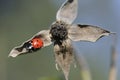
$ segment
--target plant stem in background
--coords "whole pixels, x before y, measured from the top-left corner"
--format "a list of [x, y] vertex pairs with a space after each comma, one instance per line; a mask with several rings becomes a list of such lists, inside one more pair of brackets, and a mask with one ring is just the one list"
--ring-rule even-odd
[[80, 67], [81, 71], [80, 73], [82, 77], [82, 80], [92, 80], [90, 70], [88, 65], [86, 61], [82, 55], [80, 54], [76, 54], [76, 56], [75, 56], [78, 63]]
[[115, 35], [113, 35], [113, 43], [111, 48], [112, 52], [111, 50], [112, 54], [111, 52], [111, 57], [110, 61], [111, 59], [110, 63], [110, 67], [109, 76], [109, 80], [116, 80], [117, 69], [116, 65], [117, 55], [116, 48], [117, 40], [117, 36]]

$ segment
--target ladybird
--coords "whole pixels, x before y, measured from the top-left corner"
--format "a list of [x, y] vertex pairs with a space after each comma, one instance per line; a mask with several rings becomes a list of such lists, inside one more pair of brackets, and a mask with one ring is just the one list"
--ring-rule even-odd
[[43, 46], [43, 40], [39, 38], [33, 38], [31, 41], [31, 43], [34, 49], [35, 47], [35, 49], [38, 48], [44, 47]]

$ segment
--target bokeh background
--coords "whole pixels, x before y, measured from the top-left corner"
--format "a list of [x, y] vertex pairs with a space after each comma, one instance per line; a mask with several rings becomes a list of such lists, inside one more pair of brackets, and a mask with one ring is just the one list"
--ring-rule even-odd
[[[10, 51], [14, 46], [18, 46], [19, 45], [24, 41], [28, 40], [30, 38], [35, 34], [41, 30], [46, 29], [48, 29], [52, 22], [56, 20], [55, 16], [57, 11], [61, 5], [65, 0], [0, 0], [0, 80], [64, 80], [64, 77], [62, 73], [57, 71], [55, 68], [55, 64], [53, 52], [53, 47], [52, 45], [48, 47], [44, 48], [39, 51], [32, 54], [24, 55], [14, 58], [8, 58], [8, 55]], [[117, 47], [116, 49], [118, 54], [117, 57], [117, 80], [120, 80], [120, 49], [120, 18], [120, 0], [79, 0], [79, 9], [78, 16], [74, 23], [88, 24], [95, 25], [99, 26], [106, 29], [117, 33], [118, 37]], [[108, 80], [109, 69], [110, 67], [111, 48], [113, 41], [113, 36], [109, 36], [101, 39], [95, 43], [85, 42], [73, 42], [73, 44], [78, 54], [82, 54], [87, 63], [89, 67], [91, 72], [92, 80]], [[81, 70], [78, 66], [75, 70], [72, 66], [70, 74], [70, 80], [82, 80], [81, 77], [80, 72]]]

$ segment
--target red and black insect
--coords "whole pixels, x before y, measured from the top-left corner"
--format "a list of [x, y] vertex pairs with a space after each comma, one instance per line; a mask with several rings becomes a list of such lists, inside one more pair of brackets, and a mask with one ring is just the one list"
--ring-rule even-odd
[[[86, 41], [95, 42], [102, 37], [111, 34], [111, 32], [103, 29], [99, 27], [90, 25], [74, 24], [71, 23], [75, 20], [75, 19], [77, 15], [78, 1], [79, 0], [66, 0], [66, 1], [61, 7], [58, 11], [56, 15], [56, 21], [51, 25], [50, 29], [46, 30], [42, 30], [39, 32], [29, 40], [25, 42], [20, 46], [13, 48], [9, 55], [9, 56], [14, 57], [15, 57], [21, 54], [33, 52], [38, 51], [40, 49], [53, 43], [54, 45], [55, 59], [56, 63], [62, 70], [65, 76], [66, 80], [68, 80], [69, 70], [70, 70], [70, 66], [74, 59], [73, 47], [72, 46], [72, 41]], [[57, 65], [56, 68], [58, 69]]]
[[43, 47], [43, 41], [39, 38], [33, 38], [33, 39], [23, 44], [23, 48], [25, 48], [29, 51], [27, 52], [33, 52], [38, 50]]

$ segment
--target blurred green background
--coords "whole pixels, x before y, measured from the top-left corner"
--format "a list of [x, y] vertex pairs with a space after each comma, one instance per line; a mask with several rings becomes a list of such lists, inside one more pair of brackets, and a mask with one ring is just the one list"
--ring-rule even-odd
[[[46, 29], [48, 29], [52, 22], [55, 21], [55, 17], [56, 13], [60, 6], [64, 1], [65, 0], [0, 0], [0, 80], [64, 80], [64, 77], [62, 73], [57, 71], [55, 68], [55, 64], [52, 45], [48, 47], [44, 48], [39, 51], [32, 54], [24, 55], [14, 58], [8, 58], [8, 55], [12, 48], [19, 45], [30, 38], [35, 34], [41, 30]], [[120, 5], [120, 1], [118, 0], [79, 0], [79, 13], [77, 18], [74, 23], [92, 24], [102, 26], [102, 28], [104, 28], [114, 32], [118, 32], [118, 35], [120, 30], [119, 25], [120, 15], [119, 17], [120, 9], [119, 11]], [[85, 42], [74, 42], [73, 44], [77, 51], [77, 52], [82, 54], [85, 58], [90, 68], [91, 74], [93, 79], [91, 80], [108, 80], [108, 75], [110, 62], [110, 58], [111, 50], [110, 50], [112, 42], [112, 37], [106, 37], [99, 40], [99, 41], [95, 43]], [[70, 74], [70, 80], [82, 80], [80, 74], [80, 68], [78, 67], [75, 69], [72, 67]], [[119, 76], [120, 75], [119, 71], [120, 64], [120, 60], [119, 59], [117, 60], [118, 74]], [[120, 77], [118, 76], [116, 80], [120, 80]], [[119, 49], [118, 52], [120, 52]]]

